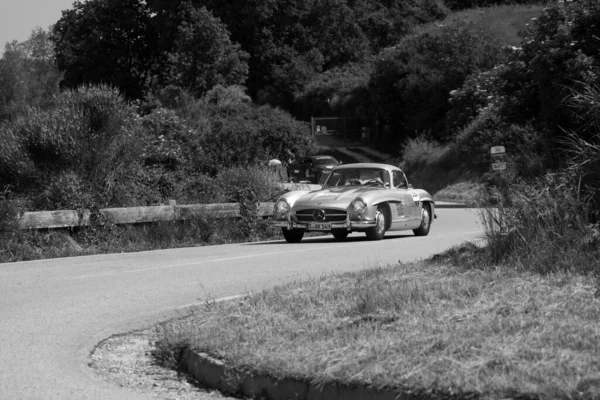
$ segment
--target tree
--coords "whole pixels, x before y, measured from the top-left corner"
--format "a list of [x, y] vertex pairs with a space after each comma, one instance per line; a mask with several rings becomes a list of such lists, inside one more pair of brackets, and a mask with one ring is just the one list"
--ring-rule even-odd
[[473, 25], [461, 21], [451, 24], [438, 26], [433, 24], [423, 29], [416, 35], [407, 36], [397, 46], [385, 50], [378, 56], [369, 86], [376, 106], [389, 129], [402, 141], [405, 137], [428, 131], [438, 140], [446, 135], [444, 123], [446, 114], [451, 107], [448, 99], [450, 91], [460, 87], [468, 75], [476, 71], [490, 69], [498, 62], [501, 56], [498, 44], [483, 30]]
[[145, 1], [137, 0], [92, 0], [84, 2], [76, 1], [71, 9], [63, 11], [62, 16], [54, 26], [52, 37], [55, 45], [58, 68], [65, 73], [62, 85], [69, 88], [75, 88], [83, 84], [107, 84], [118, 88], [129, 98], [140, 98], [145, 91], [153, 75], [157, 58], [156, 34], [152, 23], [153, 17]]
[[15, 118], [25, 107], [47, 107], [53, 100], [53, 96], [58, 93], [58, 86], [61, 76], [54, 63], [54, 54], [48, 33], [39, 27], [33, 30], [28, 40], [20, 43], [15, 41], [6, 44], [4, 53], [0, 61], [0, 120]]
[[579, 88], [583, 82], [596, 83], [600, 77], [600, 24], [600, 3], [594, 0], [582, 0], [575, 2], [556, 3], [546, 9], [523, 34], [522, 49], [517, 52], [503, 72], [500, 93], [504, 98], [502, 111], [507, 118], [519, 123], [533, 119], [538, 126], [549, 129], [553, 136], [564, 136], [565, 130], [577, 130], [577, 122], [572, 112], [564, 103], [574, 88]]
[[[358, 62], [385, 46], [392, 44], [399, 36], [408, 32], [414, 23], [434, 20], [446, 14], [441, 0], [389, 0], [385, 1], [373, 0], [251, 0], [226, 2], [219, 0], [191, 0], [195, 8], [205, 7], [223, 22], [231, 33], [231, 40], [240, 44], [242, 49], [251, 54], [247, 85], [250, 95], [260, 103], [271, 103], [290, 110], [294, 107], [294, 96], [303, 90], [304, 86], [317, 75], [330, 69], [341, 67], [348, 62]], [[162, 26], [168, 26], [167, 31], [172, 29], [172, 17], [184, 0], [147, 0], [150, 6], [163, 21]]]
[[174, 46], [169, 55], [169, 74], [165, 80], [170, 84], [183, 87], [200, 96], [216, 85], [230, 86], [244, 84], [248, 71], [248, 54], [240, 49], [239, 45], [231, 42], [228, 31], [224, 25], [205, 8], [197, 9], [193, 8], [190, 3], [185, 3], [181, 6], [180, 15], [181, 23], [178, 28], [178, 35]]

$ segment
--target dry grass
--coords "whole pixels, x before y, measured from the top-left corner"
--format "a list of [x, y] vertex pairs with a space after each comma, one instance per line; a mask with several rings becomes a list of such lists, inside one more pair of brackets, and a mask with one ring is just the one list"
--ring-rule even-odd
[[106, 225], [89, 227], [72, 230], [41, 230], [23, 231], [16, 228], [6, 231], [0, 230], [0, 263], [40, 259], [100, 254], [145, 251], [151, 250], [235, 243], [280, 238], [281, 233], [264, 220], [257, 221], [255, 236], [248, 237], [244, 234], [243, 220], [230, 218], [215, 218], [208, 216], [204, 218], [199, 218], [182, 221], [127, 225]]
[[359, 382], [379, 387], [395, 387], [442, 394], [479, 394], [484, 397], [499, 398], [529, 393], [544, 398], [597, 398], [600, 394], [600, 302], [595, 295], [596, 288], [586, 277], [558, 274], [542, 276], [501, 268], [482, 270], [462, 270], [445, 264], [417, 263], [365, 270], [360, 273], [335, 275], [287, 285], [231, 303], [208, 303], [192, 318], [165, 326], [159, 346], [163, 359], [177, 349], [188, 346], [248, 368], [281, 376], [303, 377], [317, 381]]
[[438, 201], [445, 201], [462, 203], [471, 205], [475, 203], [477, 199], [481, 196], [482, 186], [483, 184], [471, 181], [465, 181], [451, 184], [436, 192], [434, 197]]

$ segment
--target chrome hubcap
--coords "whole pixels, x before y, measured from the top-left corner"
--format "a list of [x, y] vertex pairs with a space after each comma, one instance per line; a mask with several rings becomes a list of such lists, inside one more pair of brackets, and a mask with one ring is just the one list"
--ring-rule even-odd
[[383, 232], [385, 228], [385, 217], [382, 213], [378, 211], [376, 215], [376, 228], [377, 232]]
[[423, 209], [422, 212], [422, 226], [424, 229], [428, 229], [430, 219], [429, 218], [429, 213], [427, 209]]

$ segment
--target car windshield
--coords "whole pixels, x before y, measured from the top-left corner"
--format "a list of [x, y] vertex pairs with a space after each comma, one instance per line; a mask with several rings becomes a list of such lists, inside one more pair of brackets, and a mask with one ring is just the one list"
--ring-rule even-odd
[[320, 157], [318, 158], [314, 158], [313, 161], [314, 165], [336, 165], [339, 163], [332, 157]]
[[332, 172], [322, 187], [356, 186], [384, 186], [386, 182], [389, 184], [388, 174], [386, 170], [377, 168], [341, 168], [343, 169], [338, 169]]

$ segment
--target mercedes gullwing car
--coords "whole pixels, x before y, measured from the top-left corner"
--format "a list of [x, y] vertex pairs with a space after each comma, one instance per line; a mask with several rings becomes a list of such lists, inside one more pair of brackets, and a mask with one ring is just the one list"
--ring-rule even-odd
[[321, 189], [312, 191], [292, 191], [285, 194], [277, 200], [274, 207], [273, 224], [281, 228], [285, 240], [291, 243], [300, 242], [306, 232], [316, 231], [329, 232], [337, 239], [343, 240], [352, 232], [364, 232], [369, 239], [376, 240], [382, 239], [387, 231], [413, 230], [416, 236], [425, 236], [429, 233], [432, 221], [435, 217], [435, 205], [432, 197], [427, 191], [411, 188], [402, 170], [392, 165], [375, 163], [356, 163], [336, 166], [331, 172]]

